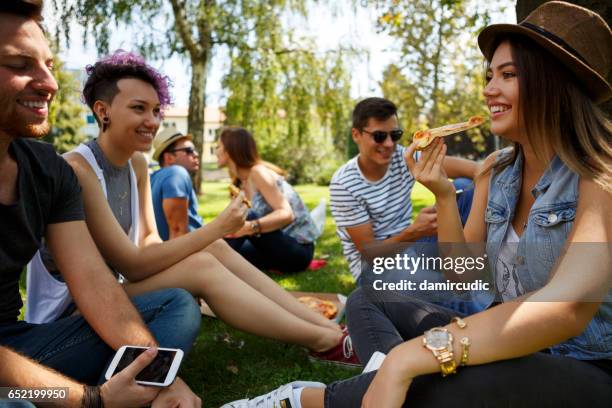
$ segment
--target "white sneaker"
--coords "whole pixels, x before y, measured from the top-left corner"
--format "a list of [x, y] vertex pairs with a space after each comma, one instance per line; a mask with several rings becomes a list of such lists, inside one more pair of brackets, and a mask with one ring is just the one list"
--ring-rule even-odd
[[220, 408], [296, 408], [301, 406], [300, 402], [294, 399], [293, 391], [298, 388], [326, 388], [325, 384], [317, 382], [301, 381], [296, 381], [281, 386], [267, 394], [256, 397], [252, 399], [245, 399], [239, 400], [225, 404]]

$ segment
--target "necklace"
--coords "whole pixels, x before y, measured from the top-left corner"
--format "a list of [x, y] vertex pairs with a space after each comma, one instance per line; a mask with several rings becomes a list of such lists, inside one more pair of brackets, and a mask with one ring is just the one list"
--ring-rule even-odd
[[123, 200], [125, 200], [128, 194], [128, 191], [126, 191], [122, 193], [117, 193], [117, 196], [120, 202], [119, 204], [119, 208], [120, 216], [123, 216]]

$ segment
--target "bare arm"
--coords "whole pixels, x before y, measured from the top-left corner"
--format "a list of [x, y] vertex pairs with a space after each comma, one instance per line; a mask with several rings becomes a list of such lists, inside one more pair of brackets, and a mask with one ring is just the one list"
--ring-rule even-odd
[[273, 211], [260, 218], [259, 221], [261, 228], [261, 232], [268, 232], [278, 230], [292, 223], [294, 219], [294, 215], [291, 206], [277, 186], [275, 173], [271, 170], [262, 165], [255, 165], [251, 171], [251, 178], [256, 188], [262, 195]]
[[444, 161], [444, 169], [449, 178], [457, 178], [462, 177], [471, 179], [475, 179], [479, 168], [478, 164], [474, 161], [455, 157], [447, 156]]
[[201, 250], [227, 233], [235, 231], [242, 225], [244, 208], [241, 202], [242, 197], [237, 198], [216, 219], [199, 229], [190, 233], [166, 242], [162, 242], [157, 232], [151, 198], [146, 161], [141, 154], [136, 154], [132, 162], [137, 175], [140, 207], [140, 246], [134, 245], [118, 224], [108, 204], [98, 180], [90, 166], [79, 154], [68, 155], [67, 160], [76, 173], [82, 188], [87, 225], [96, 244], [103, 256], [131, 281], [138, 281], [166, 269], [191, 254]]
[[169, 239], [172, 239], [188, 233], [188, 200], [185, 198], [178, 198], [165, 198], [162, 202], [163, 211], [169, 230]]
[[[445, 164], [449, 157], [445, 157], [446, 147], [441, 141], [436, 141], [431, 147], [423, 152], [419, 161], [415, 162], [413, 158], [415, 144], [411, 145], [404, 156], [411, 172], [417, 180], [433, 192], [436, 198], [436, 203], [438, 214], [438, 242], [466, 243], [484, 242], [486, 238], [485, 214], [488, 197], [488, 190], [490, 178], [490, 172], [484, 175], [477, 175], [474, 179], [475, 187], [471, 210], [465, 227], [462, 226], [455, 195], [455, 189], [448, 179], [445, 169]], [[499, 152], [495, 152], [485, 159], [482, 169], [494, 163]]]
[[[397, 234], [379, 242], [389, 244], [405, 242], [413, 242], [422, 237], [429, 236], [435, 234], [437, 229], [437, 216], [435, 207], [427, 207], [423, 208], [413, 223]], [[369, 222], [353, 227], [347, 227], [346, 230], [359, 251], [362, 252], [365, 246], [376, 241], [373, 233], [372, 224]]]
[[[609, 267], [611, 261], [610, 246], [612, 239], [612, 220], [605, 212], [612, 204], [612, 195], [604, 191], [592, 181], [580, 180], [580, 196], [575, 223], [568, 239], [569, 245], [549, 283], [539, 290], [526, 296], [524, 302], [508, 302], [466, 318], [468, 326], [460, 331], [452, 324], [445, 326], [456, 338], [467, 336], [473, 345], [470, 349], [469, 365], [483, 364], [527, 355], [559, 343], [569, 338], [580, 335], [593, 317], [601, 303], [593, 299], [602, 299], [610, 286], [611, 279]], [[412, 378], [416, 376], [440, 371], [439, 366], [429, 351], [421, 347], [422, 337], [420, 336], [400, 345], [393, 349], [379, 371], [375, 380], [364, 401], [373, 401], [386, 379], [397, 378], [404, 386], [401, 398], [397, 395], [392, 406], [403, 400]], [[455, 340], [454, 345], [455, 359], [460, 360], [461, 346]], [[570, 244], [599, 242], [599, 247], [593, 245], [577, 247]]]
[[83, 394], [83, 385], [47, 367], [41, 365], [21, 355], [2, 346], [0, 346], [0, 375], [0, 385], [12, 387], [65, 387], [69, 388], [66, 400], [58, 400], [54, 406], [80, 407]]
[[[106, 265], [99, 253], [83, 221], [75, 221], [48, 225], [47, 233], [47, 242], [55, 260], [81, 313], [93, 329], [103, 340], [107, 344], [114, 349], [126, 344], [149, 346], [155, 345], [156, 341], [147, 328], [125, 292]], [[107, 313], [100, 313], [100, 305], [111, 305]]]

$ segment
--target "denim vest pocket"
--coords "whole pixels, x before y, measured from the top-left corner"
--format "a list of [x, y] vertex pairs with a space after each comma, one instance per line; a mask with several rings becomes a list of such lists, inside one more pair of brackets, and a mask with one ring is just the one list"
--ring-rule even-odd
[[534, 271], [551, 270], [555, 262], [560, 255], [562, 249], [572, 228], [576, 213], [576, 202], [567, 202], [548, 206], [533, 210], [529, 217], [532, 226], [527, 237], [528, 241], [535, 245], [530, 249], [535, 252], [538, 262], [542, 262], [542, 265], [538, 265]]
[[489, 200], [486, 210], [485, 215], [485, 222], [488, 224], [495, 224], [505, 222], [508, 218], [507, 210], [502, 206], [496, 203], [491, 200]]
[[562, 222], [566, 223], [575, 219], [576, 211], [576, 202], [568, 202], [542, 208], [532, 211], [531, 220], [541, 227], [554, 227]]

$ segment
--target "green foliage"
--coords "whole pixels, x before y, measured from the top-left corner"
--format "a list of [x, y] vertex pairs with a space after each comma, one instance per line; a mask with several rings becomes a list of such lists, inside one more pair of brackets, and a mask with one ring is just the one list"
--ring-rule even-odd
[[351, 131], [349, 117], [353, 103], [350, 94], [350, 79], [344, 67], [347, 54], [341, 51], [319, 55], [312, 51], [314, 45], [304, 38], [296, 47], [290, 35], [284, 42], [281, 27], [269, 22], [268, 37], [255, 37], [249, 47], [237, 47], [233, 49], [231, 68], [223, 82], [229, 93], [226, 109], [227, 124], [240, 125], [252, 131], [256, 138], [259, 151], [263, 158], [280, 166], [287, 171], [292, 182], [313, 182], [324, 185], [328, 184], [334, 171], [346, 156], [347, 144], [346, 134]]
[[294, 41], [283, 26], [284, 21], [306, 16], [308, 0], [165, 0], [54, 0], [53, 3], [62, 23], [56, 36], [67, 38], [70, 22], [76, 20], [85, 28], [84, 42], [93, 35], [100, 53], [108, 53], [110, 33], [120, 27], [129, 27], [138, 50], [149, 58], [162, 59], [177, 53], [190, 61], [192, 78], [189, 105], [188, 132], [195, 136], [194, 142], [200, 153], [202, 149], [206, 83], [210, 62], [220, 46], [229, 49], [232, 59], [231, 68], [225, 79], [225, 84], [231, 94], [227, 109], [231, 123], [240, 124], [255, 132], [265, 157], [287, 169], [293, 180], [326, 181], [324, 175], [344, 157], [346, 146], [346, 118], [352, 104], [348, 95], [349, 79], [343, 68], [343, 57], [340, 53], [331, 59], [326, 56], [317, 56], [313, 53], [314, 45], [307, 41]]
[[53, 144], [55, 150], [59, 153], [63, 153], [71, 150], [86, 139], [86, 136], [82, 133], [82, 129], [85, 124], [83, 117], [85, 110], [79, 99], [80, 95], [80, 84], [73, 74], [63, 69], [63, 63], [56, 57], [53, 73], [59, 88], [49, 109], [49, 121], [51, 126], [51, 130], [44, 140]]
[[[488, 23], [490, 9], [482, 9], [482, 3], [474, 0], [431, 0], [397, 1], [389, 2], [380, 0], [374, 2], [377, 12], [379, 29], [398, 39], [402, 55], [400, 61], [387, 67], [384, 73], [381, 87], [385, 96], [397, 103], [400, 110], [400, 122], [409, 135], [419, 128], [434, 127], [448, 123], [461, 122], [474, 115], [487, 115], [482, 94], [483, 82], [482, 61], [475, 40], [477, 32]], [[482, 155], [488, 149], [484, 139], [489, 133], [486, 126], [468, 132], [469, 140], [460, 135], [447, 139], [450, 153], [471, 156]]]

